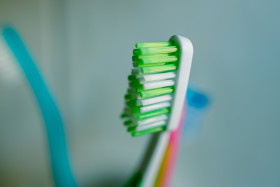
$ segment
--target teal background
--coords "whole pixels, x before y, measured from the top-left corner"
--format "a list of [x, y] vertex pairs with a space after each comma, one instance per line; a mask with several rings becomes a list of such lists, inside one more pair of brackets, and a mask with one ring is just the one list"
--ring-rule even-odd
[[[122, 126], [119, 117], [123, 104], [123, 96], [128, 83], [126, 78], [130, 71], [132, 50], [136, 42], [168, 40], [171, 35], [179, 34], [190, 38], [194, 46], [194, 56], [190, 80], [192, 84], [211, 94], [212, 102], [202, 128], [195, 141], [189, 142], [183, 140], [172, 186], [215, 187], [241, 187], [245, 186], [260, 187], [266, 186], [275, 187], [280, 185], [279, 135], [280, 76], [279, 72], [280, 46], [280, 2], [276, 0], [262, 1], [258, 0], [236, 1], [207, 0], [141, 1], [121, 0], [117, 1], [29, 0], [0, 0], [0, 22], [13, 24], [21, 34], [53, 91], [56, 96], [66, 122], [66, 126], [74, 169], [81, 186], [118, 186], [125, 181], [134, 170], [143, 152], [148, 137], [131, 138]], [[52, 186], [51, 177], [49, 171], [46, 138], [39, 110], [26, 82], [19, 80], [16, 84], [0, 78], [0, 186]]]

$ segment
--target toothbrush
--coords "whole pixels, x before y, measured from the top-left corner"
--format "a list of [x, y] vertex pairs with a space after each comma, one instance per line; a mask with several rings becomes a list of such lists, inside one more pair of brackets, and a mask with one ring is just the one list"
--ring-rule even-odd
[[12, 27], [4, 27], [0, 29], [0, 68], [1, 74], [9, 83], [20, 81], [20, 74], [23, 73], [27, 81], [30, 85], [40, 107], [45, 124], [48, 137], [50, 156], [54, 181], [56, 186], [61, 187], [67, 186], [68, 187], [73, 187], [77, 186], [76, 182], [73, 175], [69, 160], [63, 121], [58, 108], [52, 95], [50, 92], [37, 67], [23, 43], [20, 37]]
[[156, 181], [154, 186], [157, 187], [166, 187], [170, 186], [170, 184], [173, 172], [175, 165], [179, 147], [180, 139], [181, 137], [183, 124], [185, 120], [186, 110], [187, 104], [185, 104], [181, 117], [178, 128], [170, 133], [170, 139], [166, 148], [166, 150], [163, 157], [159, 171], [157, 175]]
[[147, 134], [154, 134], [152, 137], [136, 178], [138, 179], [138, 186], [150, 187], [155, 185], [156, 179], [164, 153], [169, 142], [171, 133], [178, 128], [181, 115], [182, 114], [192, 61], [193, 51], [193, 46], [189, 39], [178, 35], [173, 35], [168, 42], [161, 42], [137, 43], [133, 53], [134, 54], [132, 58], [134, 67], [130, 76], [128, 77], [129, 81], [129, 87], [125, 96], [125, 108], [122, 117], [125, 119], [124, 124], [132, 136], [139, 136]]

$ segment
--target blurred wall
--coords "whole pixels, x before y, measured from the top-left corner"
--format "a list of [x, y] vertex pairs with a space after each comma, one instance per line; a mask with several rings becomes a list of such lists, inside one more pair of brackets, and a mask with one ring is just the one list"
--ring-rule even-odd
[[[211, 109], [200, 134], [193, 143], [183, 142], [172, 186], [214, 187], [219, 186], [280, 186], [280, 180], [278, 159], [280, 155], [278, 134], [280, 94], [279, 56], [280, 30], [279, 14], [280, 2], [275, 0], [261, 1], [223, 1], [219, 0], [207, 1], [180, 0], [168, 1], [130, 1], [126, 0], [114, 1], [72, 1], [45, 1], [14, 1], [0, 0], [0, 22], [9, 21], [18, 28], [35, 57], [56, 96], [66, 120], [66, 125], [75, 171], [81, 184], [95, 186], [120, 184], [132, 173], [142, 155], [147, 137], [132, 139], [121, 126], [119, 115], [123, 105], [123, 95], [127, 86], [127, 76], [131, 68], [131, 54], [135, 43], [139, 41], [158, 41], [167, 40], [172, 34], [179, 34], [190, 38], [194, 46], [194, 56], [190, 82], [198, 87], [210, 93], [213, 99]], [[27, 87], [23, 84], [14, 88], [1, 82], [0, 102], [0, 184], [8, 184], [12, 186], [38, 184], [50, 186], [50, 178], [44, 130], [38, 109]]]
[[[48, 157], [48, 150], [45, 138], [45, 131], [37, 104], [25, 81], [22, 76], [22, 81], [17, 82], [17, 84], [11, 84], [4, 80], [0, 80], [0, 186], [42, 186], [49, 186], [52, 184], [49, 172]], [[0, 24], [7, 24], [15, 27], [21, 35], [25, 43], [32, 54], [42, 72], [55, 94], [65, 117], [68, 113], [67, 110], [68, 96], [68, 71], [66, 50], [65, 21], [65, 16], [66, 12], [64, 8], [65, 3], [61, 1], [31, 0], [24, 1], [14, 0], [0, 0]]]

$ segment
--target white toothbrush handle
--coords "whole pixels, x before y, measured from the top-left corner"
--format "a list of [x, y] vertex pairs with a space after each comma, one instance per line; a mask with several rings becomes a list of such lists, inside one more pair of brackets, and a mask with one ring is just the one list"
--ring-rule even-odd
[[143, 161], [140, 169], [143, 173], [143, 177], [141, 181], [141, 187], [150, 187], [154, 186], [155, 182], [155, 180], [159, 171], [164, 154], [169, 141], [170, 133], [168, 132], [162, 132], [164, 133], [160, 133], [153, 135], [151, 139]]

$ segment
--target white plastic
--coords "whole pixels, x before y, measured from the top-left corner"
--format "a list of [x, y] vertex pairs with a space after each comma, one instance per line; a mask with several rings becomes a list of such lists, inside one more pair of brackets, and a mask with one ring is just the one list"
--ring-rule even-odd
[[184, 104], [186, 92], [188, 84], [191, 66], [193, 54], [193, 48], [192, 44], [190, 40], [184, 37], [177, 35], [171, 37], [170, 41], [174, 41], [177, 46], [179, 46], [180, 56], [179, 66], [176, 78], [175, 92], [173, 97], [174, 99], [172, 105], [172, 109], [167, 127], [169, 131], [163, 132], [156, 139], [157, 134], [153, 135], [157, 141], [152, 143], [153, 139], [152, 138], [151, 144], [156, 144], [152, 148], [154, 149], [152, 153], [146, 152], [149, 156], [148, 162], [149, 162], [145, 169], [144, 174], [142, 181], [141, 187], [150, 187], [154, 186], [157, 175], [159, 171], [160, 165], [168, 143], [170, 135], [170, 130], [174, 130], [178, 127], [180, 119]]
[[175, 90], [173, 97], [172, 109], [171, 112], [167, 129], [170, 130], [175, 130], [178, 126], [183, 107], [184, 105], [186, 93], [188, 85], [191, 66], [192, 62], [193, 52], [193, 46], [190, 40], [182, 36], [176, 35], [175, 35], [171, 37], [170, 41], [172, 41], [178, 46], [179, 46], [180, 57], [179, 62], [179, 66], [177, 72]]
[[[167, 145], [170, 137], [170, 133], [168, 132], [161, 132], [163, 133], [153, 135], [153, 136], [150, 142], [151, 146], [153, 144], [155, 145], [151, 148], [154, 150], [151, 150], [148, 149], [146, 153], [149, 157], [147, 160], [148, 164], [145, 163], [146, 160], [145, 159], [143, 165], [147, 166], [144, 168], [143, 169], [143, 177], [141, 183], [141, 187], [153, 187], [155, 183], [155, 180], [157, 176]], [[151, 153], [150, 151], [151, 151], [153, 152]]]

